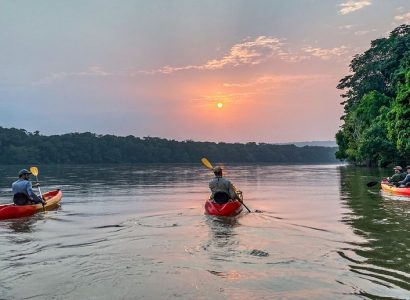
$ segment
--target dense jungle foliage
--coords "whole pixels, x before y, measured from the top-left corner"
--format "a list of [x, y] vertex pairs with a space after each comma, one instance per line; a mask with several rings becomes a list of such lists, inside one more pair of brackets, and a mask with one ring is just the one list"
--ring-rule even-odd
[[344, 122], [336, 136], [339, 149], [335, 155], [340, 159], [346, 159], [358, 165], [377, 166], [386, 166], [391, 163], [398, 164], [410, 163], [410, 25], [401, 25], [392, 31], [387, 38], [382, 38], [372, 41], [370, 49], [361, 54], [356, 55], [351, 62], [350, 66], [351, 74], [343, 78], [336, 88], [343, 90], [344, 104], [344, 114], [341, 118]]
[[98, 135], [91, 133], [74, 133], [48, 136], [42, 135], [37, 131], [33, 133], [20, 129], [0, 127], [0, 164], [30, 164], [49, 163], [62, 164], [71, 163], [86, 164], [93, 163], [97, 164], [102, 163], [198, 163], [202, 157], [206, 156], [212, 161], [216, 162], [265, 163], [326, 163], [337, 162], [335, 156], [336, 148], [311, 146], [299, 147], [292, 145], [281, 145], [249, 143], [245, 144], [184, 141], [182, 142], [153, 137], [140, 138], [132, 136], [121, 137], [112, 135]]

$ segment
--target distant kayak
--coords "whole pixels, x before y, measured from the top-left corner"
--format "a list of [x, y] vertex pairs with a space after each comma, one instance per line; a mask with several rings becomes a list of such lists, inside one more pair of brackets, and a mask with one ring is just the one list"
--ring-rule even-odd
[[387, 192], [398, 195], [409, 196], [410, 198], [410, 187], [405, 188], [401, 188], [389, 185], [387, 182], [382, 182], [381, 185], [382, 189]]
[[224, 204], [219, 204], [211, 200], [207, 200], [205, 203], [205, 210], [206, 214], [210, 215], [223, 216], [233, 216], [239, 214], [242, 210], [242, 204], [238, 201], [237, 200], [228, 202]]
[[[41, 204], [29, 205], [19, 206], [12, 204], [5, 204], [0, 206], [0, 220], [11, 219], [31, 216], [32, 215], [39, 211], [43, 211], [43, 207]], [[49, 210], [58, 207], [59, 204], [62, 198], [62, 190], [54, 190], [43, 194], [43, 198], [45, 199], [46, 203], [44, 209]]]

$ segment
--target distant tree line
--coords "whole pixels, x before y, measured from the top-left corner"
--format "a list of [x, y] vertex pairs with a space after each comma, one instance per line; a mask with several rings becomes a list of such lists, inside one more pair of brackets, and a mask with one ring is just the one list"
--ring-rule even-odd
[[382, 38], [372, 41], [370, 49], [354, 57], [350, 64], [351, 74], [343, 78], [339, 83], [338, 88], [344, 91], [344, 114], [341, 118], [344, 122], [336, 137], [339, 148], [336, 155], [341, 159], [345, 159], [359, 165], [377, 166], [385, 166], [391, 163], [400, 164], [410, 163], [410, 25], [402, 25], [393, 30], [387, 38]]
[[23, 129], [7, 128], [0, 127], [0, 164], [67, 164], [71, 163], [80, 164], [123, 163], [198, 163], [201, 157], [206, 157], [215, 162], [262, 163], [328, 163], [337, 162], [335, 156], [336, 148], [311, 146], [299, 147], [292, 145], [278, 145], [259, 143], [223, 143], [184, 141], [177, 141], [154, 137], [146, 137], [142, 138], [131, 136], [122, 137], [111, 135], [98, 135], [90, 132], [45, 136], [36, 131], [32, 133]]

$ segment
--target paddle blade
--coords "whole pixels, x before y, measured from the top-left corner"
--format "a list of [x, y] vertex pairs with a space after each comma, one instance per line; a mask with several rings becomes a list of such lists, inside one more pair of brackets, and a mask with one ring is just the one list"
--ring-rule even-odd
[[212, 170], [213, 168], [212, 164], [209, 162], [207, 158], [202, 158], [201, 161], [207, 168]]
[[34, 176], [36, 176], [40, 173], [39, 172], [37, 167], [32, 167], [31, 166], [30, 171]]
[[369, 188], [370, 187], [374, 186], [380, 183], [378, 181], [374, 181], [373, 182], [369, 182], [366, 184]]

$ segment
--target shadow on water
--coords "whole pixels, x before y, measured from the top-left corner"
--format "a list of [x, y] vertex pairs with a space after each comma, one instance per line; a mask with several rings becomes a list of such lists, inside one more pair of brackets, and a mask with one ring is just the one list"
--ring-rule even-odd
[[22, 218], [10, 219], [2, 220], [0, 224], [4, 228], [8, 229], [15, 233], [33, 233], [36, 225], [39, 221], [52, 218], [52, 213], [61, 210], [61, 205], [59, 205], [45, 212], [41, 211], [31, 216]]
[[6, 229], [17, 234], [22, 233], [31, 233], [35, 232], [35, 227], [38, 222], [50, 217], [49, 216], [50, 212], [59, 210], [61, 208], [59, 207], [58, 207], [51, 211], [47, 211], [46, 213], [40, 212], [34, 215], [28, 217], [12, 219], [4, 220], [2, 220], [0, 224], [2, 228]]
[[229, 252], [233, 250], [231, 246], [236, 244], [235, 235], [236, 237], [235, 228], [239, 226], [238, 217], [224, 217], [206, 216], [206, 222], [209, 227], [209, 245], [212, 245], [215, 249], [221, 248], [227, 252], [224, 256], [228, 255]]
[[[373, 170], [350, 167], [339, 167], [340, 179], [341, 198], [345, 206], [351, 210], [342, 217], [342, 222], [351, 226], [355, 234], [363, 238], [365, 242], [359, 245], [352, 245], [354, 249], [343, 249], [353, 251], [359, 258], [352, 258], [342, 250], [339, 254], [350, 261], [350, 271], [371, 282], [378, 284], [378, 289], [372, 288], [370, 292], [365, 290], [360, 291], [359, 294], [374, 299], [381, 297], [388, 297], [388, 292], [380, 287], [385, 286], [390, 293], [393, 288], [398, 291], [397, 298], [410, 298], [410, 203], [406, 201], [397, 201], [382, 197], [377, 186], [369, 190], [365, 183], [371, 181], [373, 177], [377, 178], [388, 175], [380, 170]], [[374, 177], [368, 176], [369, 172]]]
[[224, 217], [206, 216], [206, 222], [209, 227], [209, 237], [208, 248], [212, 249], [211, 259], [222, 260], [227, 260], [236, 257], [249, 257], [247, 256], [264, 257], [269, 256], [269, 253], [258, 249], [246, 250], [240, 250], [239, 241], [241, 235], [238, 231], [242, 225], [240, 222], [240, 218], [244, 217], [244, 215], [240, 215], [235, 217]]
[[209, 259], [215, 263], [209, 265], [213, 268], [207, 270], [210, 274], [227, 279], [233, 279], [238, 277], [238, 273], [233, 271], [228, 271], [221, 268], [219, 263], [230, 262], [239, 254], [238, 246], [239, 242], [237, 237], [236, 228], [241, 225], [238, 221], [238, 217], [226, 217], [206, 216], [206, 223], [209, 227], [209, 239], [207, 245], [204, 249], [209, 253]]
[[4, 222], [7, 228], [8, 228], [16, 233], [31, 233], [33, 232], [33, 228], [35, 224], [39, 219], [39, 217], [37, 216], [30, 216], [32, 217], [16, 219], [7, 221]]

